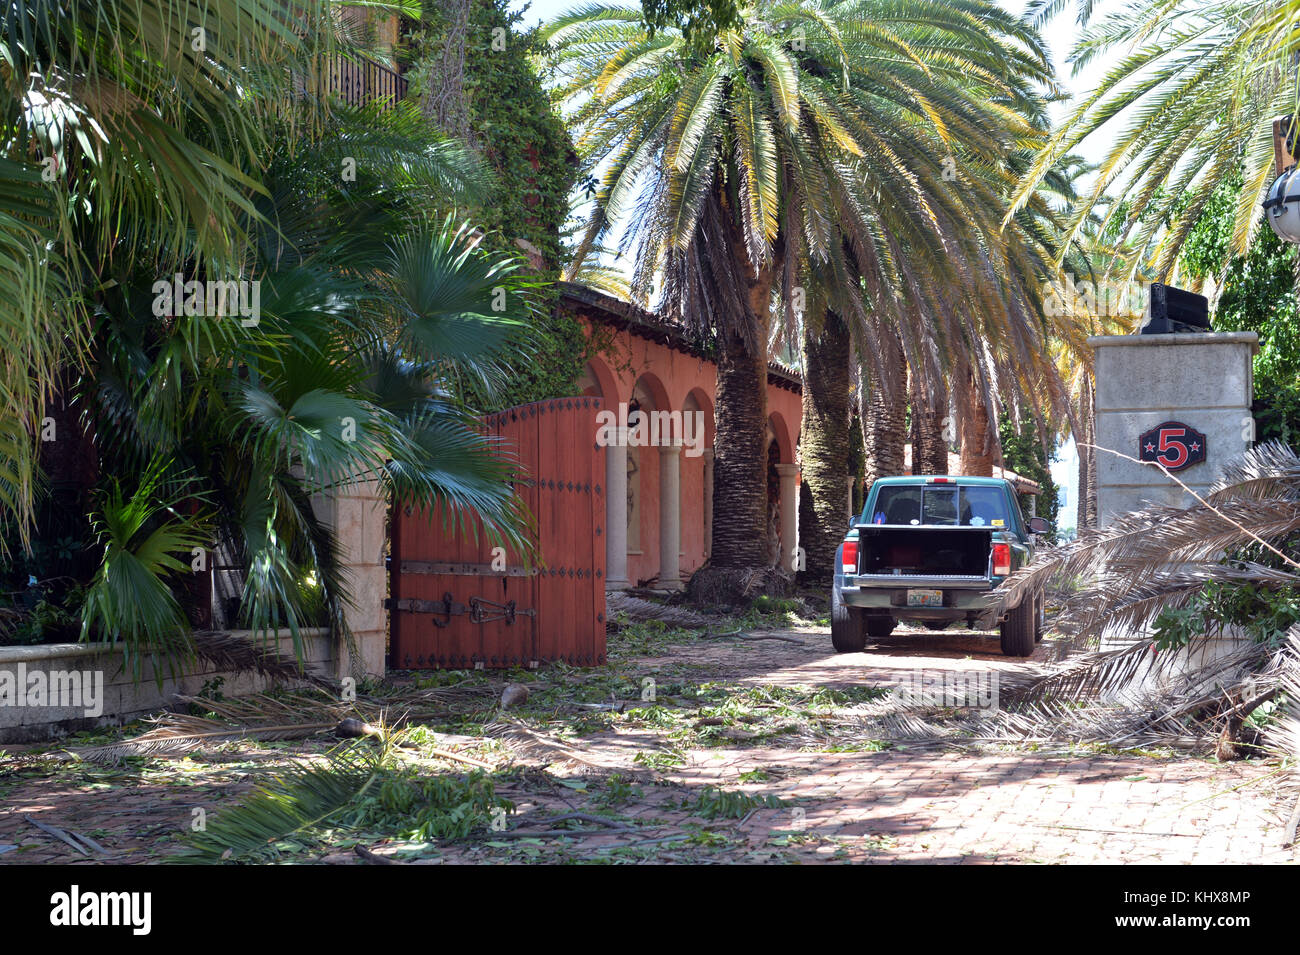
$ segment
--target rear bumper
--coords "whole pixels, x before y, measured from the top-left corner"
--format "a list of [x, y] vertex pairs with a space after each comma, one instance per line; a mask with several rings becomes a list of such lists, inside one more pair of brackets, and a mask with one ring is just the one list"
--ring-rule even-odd
[[[997, 624], [995, 611], [989, 608], [991, 592], [998, 582], [986, 577], [871, 575], [836, 575], [835, 584], [845, 605], [875, 613], [886, 614], [902, 620], [937, 621], [947, 622], [971, 619], [979, 629], [990, 629]], [[943, 594], [943, 607], [909, 607], [906, 602], [909, 589], [941, 590]]]

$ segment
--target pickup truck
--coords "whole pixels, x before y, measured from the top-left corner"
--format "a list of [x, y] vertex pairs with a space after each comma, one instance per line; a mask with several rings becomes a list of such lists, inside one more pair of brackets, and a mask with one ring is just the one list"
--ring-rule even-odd
[[999, 606], [990, 594], [1007, 577], [1034, 558], [1036, 536], [1051, 529], [1044, 518], [1023, 519], [1013, 486], [1003, 479], [940, 475], [881, 478], [873, 484], [859, 518], [852, 524], [836, 555], [831, 618], [833, 647], [842, 653], [863, 650], [867, 637], [888, 636], [901, 619], [944, 625], [958, 620], [975, 629], [1000, 629], [1001, 649], [1004, 655], [1027, 657], [1043, 634], [1043, 594], [1033, 594], [1010, 606]]

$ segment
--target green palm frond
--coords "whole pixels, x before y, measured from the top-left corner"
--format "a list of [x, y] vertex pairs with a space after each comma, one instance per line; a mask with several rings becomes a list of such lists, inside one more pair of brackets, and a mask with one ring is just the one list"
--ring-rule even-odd
[[376, 783], [393, 759], [391, 746], [376, 747], [363, 740], [332, 751], [323, 764], [290, 769], [264, 785], [238, 805], [213, 815], [204, 830], [190, 834], [186, 851], [167, 861], [184, 864], [218, 864], [224, 862], [258, 862], [274, 857], [277, 845], [297, 834], [308, 832], [335, 819]]
[[158, 684], [163, 680], [163, 662], [172, 667], [193, 655], [188, 622], [168, 583], [170, 577], [191, 572], [195, 555], [205, 552], [211, 542], [201, 517], [179, 515], [178, 506], [195, 498], [194, 479], [189, 475], [168, 479], [171, 462], [156, 458], [142, 473], [137, 487], [129, 494], [116, 481], [102, 500], [94, 525], [104, 552], [98, 572], [87, 594], [82, 614], [82, 639], [121, 640], [126, 664], [138, 681], [147, 660], [153, 663]]
[[1292, 62], [1298, 45], [1291, 25], [1300, 7], [1293, 0], [1277, 5], [1251, 0], [1225, 5], [1192, 0], [1150, 0], [1106, 13], [1083, 33], [1070, 56], [1077, 74], [1110, 51], [1123, 51], [1041, 150], [1014, 194], [1012, 212], [1026, 202], [1054, 165], [1087, 137], [1107, 136], [1109, 146], [1092, 188], [1076, 205], [1066, 236], [1072, 240], [1084, 223], [1108, 203], [1104, 225], [1122, 210], [1126, 219], [1116, 223], [1121, 239], [1132, 234], [1134, 248], [1125, 265], [1130, 273], [1148, 267], [1162, 280], [1172, 274], [1192, 225], [1217, 187], [1242, 173], [1231, 251], [1244, 254], [1258, 220], [1256, 209], [1272, 179], [1271, 119], [1294, 111], [1298, 99]]

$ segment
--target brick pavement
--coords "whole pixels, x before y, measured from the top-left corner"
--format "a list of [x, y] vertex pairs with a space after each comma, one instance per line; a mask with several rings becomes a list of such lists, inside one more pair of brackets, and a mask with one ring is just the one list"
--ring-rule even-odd
[[[629, 818], [671, 826], [685, 823], [680, 800], [706, 784], [793, 801], [785, 808], [758, 808], [743, 821], [720, 820], [716, 828], [729, 838], [714, 861], [839, 861], [952, 864], [1025, 863], [1178, 863], [1223, 864], [1296, 862], [1296, 851], [1281, 847], [1283, 821], [1272, 785], [1275, 766], [1262, 760], [1220, 764], [1203, 758], [1064, 754], [1024, 751], [972, 752], [925, 748], [839, 753], [804, 751], [795, 741], [765, 740], [761, 745], [689, 750], [686, 765], [652, 775], [632, 761], [653, 737], [651, 730], [616, 725], [574, 744], [589, 762], [559, 760], [548, 765], [553, 776], [600, 778], [617, 771], [645, 782], [643, 798], [619, 811]], [[175, 780], [87, 781], [70, 772], [0, 781], [0, 844], [19, 843], [24, 851], [0, 854], [0, 863], [89, 862], [21, 819], [24, 813], [60, 827], [86, 833], [115, 852], [114, 861], [154, 861], [171, 850], [196, 804], [214, 807], [247, 791], [253, 777], [208, 767], [185, 786]], [[701, 679], [726, 679], [750, 685], [887, 685], [914, 668], [1009, 668], [1023, 665], [996, 655], [996, 645], [969, 634], [926, 634], [910, 642], [906, 633], [861, 654], [833, 655], [824, 631], [804, 632], [804, 644], [697, 641], [663, 656], [636, 660], [641, 673], [686, 664]], [[573, 809], [571, 796], [508, 791], [523, 813]], [[476, 844], [449, 848], [437, 861], [490, 860], [493, 850]], [[584, 852], [618, 841], [612, 836], [583, 840]], [[761, 769], [768, 779], [746, 782], [741, 775]], [[356, 861], [349, 855], [334, 854], [325, 861]], [[679, 861], [666, 847], [661, 861]]]

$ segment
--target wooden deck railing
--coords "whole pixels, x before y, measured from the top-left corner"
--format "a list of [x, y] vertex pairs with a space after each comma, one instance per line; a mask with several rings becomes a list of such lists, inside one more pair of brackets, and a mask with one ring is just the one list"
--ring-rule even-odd
[[364, 106], [379, 101], [391, 106], [405, 97], [409, 82], [393, 69], [365, 58], [348, 59], [338, 56], [327, 70], [327, 91], [338, 94], [349, 105]]

